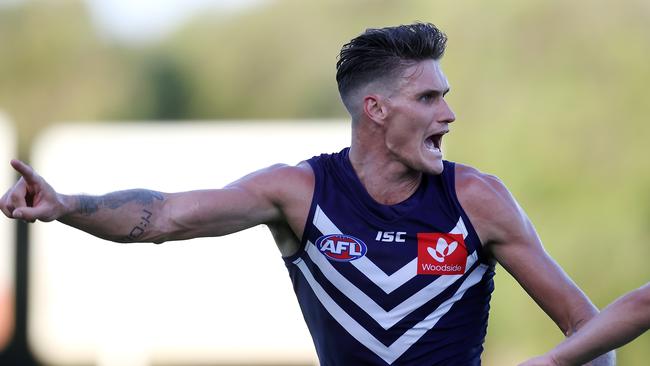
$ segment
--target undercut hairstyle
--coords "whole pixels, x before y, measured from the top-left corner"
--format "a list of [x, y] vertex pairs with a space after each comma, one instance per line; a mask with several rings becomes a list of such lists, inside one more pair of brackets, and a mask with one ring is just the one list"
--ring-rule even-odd
[[350, 110], [348, 96], [357, 89], [377, 80], [394, 78], [399, 75], [407, 68], [417, 62], [429, 59], [438, 60], [443, 56], [447, 39], [446, 35], [431, 23], [415, 23], [413, 24], [375, 29], [369, 29], [343, 46], [340, 52], [336, 66], [337, 70], [336, 78], [340, 95], [346, 107]]

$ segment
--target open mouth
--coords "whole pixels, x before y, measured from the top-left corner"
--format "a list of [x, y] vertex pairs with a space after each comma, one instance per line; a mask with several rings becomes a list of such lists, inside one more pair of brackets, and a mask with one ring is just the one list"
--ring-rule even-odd
[[442, 137], [445, 133], [441, 133], [439, 134], [435, 134], [428, 137], [425, 141], [425, 145], [428, 150], [440, 152], [441, 148]]

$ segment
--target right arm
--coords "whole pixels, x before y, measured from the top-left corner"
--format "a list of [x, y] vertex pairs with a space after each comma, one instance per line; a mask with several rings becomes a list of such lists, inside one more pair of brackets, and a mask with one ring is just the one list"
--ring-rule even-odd
[[114, 192], [101, 196], [78, 195], [74, 196], [59, 194], [29, 166], [17, 160], [10, 163], [21, 175], [20, 181], [0, 199], [0, 210], [8, 217], [32, 222], [36, 220], [47, 221], [57, 220], [101, 238], [118, 242], [160, 242], [200, 237], [225, 235], [257, 225], [277, 222], [283, 220], [284, 191], [283, 179], [298, 168], [279, 165], [273, 166], [248, 175], [222, 189], [205, 190], [176, 193], [164, 193], [141, 189]]
[[576, 333], [559, 344], [545, 355], [534, 358], [519, 366], [555, 366], [580, 365], [602, 354], [626, 344], [646, 331], [650, 328], [650, 282], [645, 285], [621, 297], [601, 311], [601, 313], [589, 321]]
[[[519, 283], [539, 306], [558, 326], [568, 338], [578, 331], [592, 318], [598, 314], [598, 310], [588, 298], [546, 251], [533, 225], [523, 210], [502, 182], [496, 177], [484, 174], [473, 168], [456, 164], [456, 186], [459, 199], [473, 224], [484, 247]], [[612, 352], [597, 358], [589, 365], [615, 365], [615, 356]]]

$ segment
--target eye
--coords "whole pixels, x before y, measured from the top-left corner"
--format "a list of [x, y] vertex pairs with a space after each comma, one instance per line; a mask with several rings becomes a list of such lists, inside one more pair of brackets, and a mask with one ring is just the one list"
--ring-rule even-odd
[[429, 102], [433, 100], [434, 98], [434, 94], [432, 93], [428, 93], [421, 95], [419, 98], [420, 101], [425, 102]]

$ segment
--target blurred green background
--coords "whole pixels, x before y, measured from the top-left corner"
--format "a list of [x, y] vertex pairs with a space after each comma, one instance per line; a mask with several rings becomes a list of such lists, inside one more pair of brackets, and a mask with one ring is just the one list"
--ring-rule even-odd
[[[203, 11], [165, 37], [132, 43], [100, 33], [83, 1], [4, 1], [0, 8], [0, 106], [18, 126], [20, 157], [29, 159], [30, 144], [43, 129], [60, 121], [98, 121], [232, 119], [348, 118], [338, 98], [334, 76], [336, 58], [341, 45], [367, 28], [422, 21], [435, 23], [450, 37], [443, 65], [453, 89], [447, 98], [458, 117], [446, 142], [447, 159], [463, 162], [500, 177], [516, 196], [536, 226], [549, 252], [599, 307], [650, 280], [650, 159], [650, 3], [646, 0], [586, 0], [400, 1], [374, 0], [268, 0], [238, 11]], [[485, 365], [510, 365], [547, 350], [563, 338], [559, 330], [500, 267], [498, 271], [484, 358]], [[650, 333], [619, 350], [619, 365], [646, 365], [650, 357]]]

